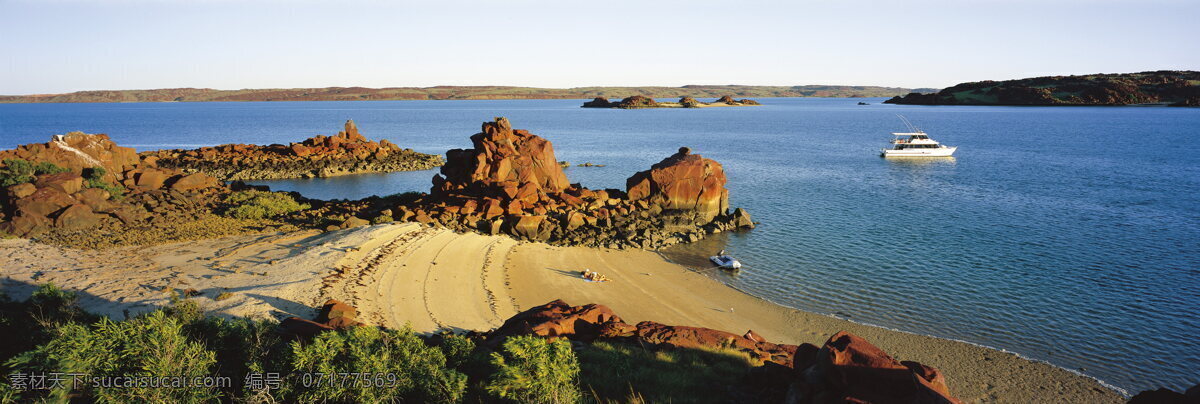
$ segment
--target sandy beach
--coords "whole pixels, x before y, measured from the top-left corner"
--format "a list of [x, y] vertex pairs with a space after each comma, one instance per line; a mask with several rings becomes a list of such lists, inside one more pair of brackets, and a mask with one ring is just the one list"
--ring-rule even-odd
[[[190, 289], [201, 306], [215, 315], [281, 318], [291, 316], [310, 318], [325, 299], [338, 299], [358, 307], [362, 321], [395, 328], [407, 323], [420, 332], [493, 329], [519, 310], [560, 298], [573, 305], [592, 303], [606, 304], [629, 323], [650, 320], [668, 324], [699, 326], [741, 333], [751, 329], [773, 342], [821, 344], [836, 331], [845, 330], [863, 337], [901, 360], [914, 360], [943, 370], [952, 394], [966, 402], [1048, 402], [1123, 403], [1121, 395], [1094, 380], [1048, 364], [1027, 360], [1011, 354], [970, 344], [873, 327], [783, 307], [743, 293], [706, 276], [670, 262], [652, 250], [612, 250], [518, 242], [510, 238], [456, 233], [409, 222], [361, 227], [326, 233], [312, 231], [250, 235], [157, 246], [94, 251], [69, 250], [18, 239], [0, 241], [1, 292], [15, 299], [25, 299], [37, 284], [49, 282], [79, 292], [85, 309], [119, 319], [158, 308]], [[596, 270], [613, 280], [601, 283], [584, 281], [577, 274], [584, 269]]]

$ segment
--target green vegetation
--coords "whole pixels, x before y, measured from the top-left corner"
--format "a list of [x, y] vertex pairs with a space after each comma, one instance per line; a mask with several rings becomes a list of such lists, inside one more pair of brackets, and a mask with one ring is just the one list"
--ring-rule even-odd
[[65, 384], [53, 389], [15, 389], [10, 378], [0, 379], [0, 402], [400, 402], [519, 402], [523, 403], [634, 402], [725, 402], [729, 397], [726, 387], [759, 363], [736, 351], [684, 349], [656, 351], [637, 345], [615, 342], [599, 342], [575, 348], [565, 338], [553, 341], [531, 336], [507, 338], [497, 352], [467, 337], [448, 334], [420, 337], [409, 328], [394, 330], [368, 326], [321, 333], [308, 340], [287, 340], [278, 333], [276, 321], [207, 316], [195, 301], [176, 296], [171, 305], [121, 321], [93, 316], [78, 309], [77, 295], [50, 284], [39, 286], [28, 301], [14, 302], [0, 296], [0, 370], [5, 373], [86, 373], [90, 376], [171, 376], [224, 378], [211, 385], [180, 388], [122, 387]]
[[401, 330], [388, 330], [371, 327], [355, 327], [346, 331], [321, 333], [309, 344], [292, 343], [292, 366], [295, 372], [331, 375], [360, 372], [372, 375], [366, 378], [348, 383], [310, 380], [309, 387], [291, 391], [300, 402], [315, 402], [337, 397], [356, 402], [385, 402], [412, 399], [421, 402], [457, 402], [463, 397], [467, 384], [467, 377], [462, 373], [446, 367], [446, 360], [441, 351], [428, 346], [408, 328]]
[[84, 187], [89, 188], [98, 188], [107, 191], [113, 199], [122, 199], [127, 189], [120, 185], [109, 184], [102, 179], [107, 173], [103, 167], [91, 167], [83, 170]]
[[32, 182], [36, 179], [36, 175], [55, 174], [70, 171], [67, 169], [48, 162], [41, 162], [34, 164], [22, 159], [4, 159], [2, 168], [0, 166], [0, 187], [6, 187], [19, 184]]
[[502, 352], [493, 353], [491, 362], [496, 368], [496, 372], [486, 387], [487, 391], [497, 397], [523, 403], [543, 403], [554, 404], [579, 402], [582, 396], [578, 387], [579, 364], [569, 342], [563, 339], [553, 341], [533, 336], [518, 336], [507, 339], [502, 346]]
[[582, 383], [598, 400], [625, 402], [635, 401], [660, 402], [682, 401], [691, 402], [727, 402], [726, 386], [733, 380], [739, 380], [753, 367], [763, 365], [745, 354], [732, 349], [726, 350], [681, 349], [669, 351], [651, 351], [639, 346], [619, 343], [596, 342], [579, 350], [578, 355], [582, 370]]
[[240, 219], [265, 219], [297, 211], [309, 209], [310, 205], [297, 202], [290, 194], [278, 192], [269, 192], [253, 190], [235, 192], [228, 196], [225, 201], [232, 206], [225, 212], [229, 216]]

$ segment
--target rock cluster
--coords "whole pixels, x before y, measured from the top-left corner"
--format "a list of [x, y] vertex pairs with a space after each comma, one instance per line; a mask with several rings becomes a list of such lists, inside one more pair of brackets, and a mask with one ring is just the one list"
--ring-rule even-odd
[[376, 212], [393, 220], [433, 224], [463, 231], [477, 230], [487, 234], [507, 234], [520, 239], [570, 245], [655, 248], [679, 242], [695, 241], [707, 234], [754, 225], [745, 210], [728, 211], [728, 191], [724, 188], [726, 179], [719, 163], [687, 152], [670, 157], [630, 179], [628, 190], [591, 190], [568, 182], [549, 141], [523, 130], [513, 130], [507, 119], [497, 117], [494, 122], [483, 123], [482, 132], [471, 137], [474, 148], [448, 151], [446, 164], [434, 178], [431, 192], [414, 201], [379, 207]]
[[648, 346], [667, 349], [692, 348], [726, 348], [741, 351], [758, 360], [791, 366], [797, 346], [771, 343], [751, 331], [741, 335], [706, 328], [666, 325], [648, 320], [634, 325], [626, 323], [610, 309], [604, 305], [594, 304], [572, 306], [561, 300], [556, 300], [517, 314], [506, 321], [502, 326], [487, 334], [488, 343], [498, 344], [507, 337], [521, 335], [533, 335], [551, 338], [566, 338], [577, 341], [590, 342], [599, 339], [616, 339], [635, 342]]
[[378, 142], [370, 141], [361, 134], [351, 119], [345, 123], [344, 130], [333, 136], [318, 135], [299, 143], [281, 144], [265, 146], [241, 144], [232, 144], [188, 150], [161, 150], [141, 153], [146, 157], [155, 159], [160, 167], [178, 168], [191, 172], [202, 172], [226, 181], [241, 180], [322, 177], [362, 173], [424, 170], [436, 167], [443, 163], [440, 156], [415, 152], [410, 149], [403, 149], [385, 139]]
[[747, 99], [735, 100], [732, 96], [728, 95], [723, 96], [713, 103], [720, 103], [730, 105], [762, 105], [755, 100]]
[[[0, 159], [20, 159], [37, 163], [52, 163], [64, 168], [66, 172], [37, 175], [32, 182], [15, 184], [6, 188], [0, 199], [0, 231], [22, 237], [38, 236], [53, 230], [78, 231], [109, 222], [131, 225], [151, 220], [164, 220], [150, 213], [179, 210], [189, 206], [204, 205], [225, 189], [217, 180], [205, 174], [156, 167], [153, 160], [140, 160], [133, 149], [118, 146], [105, 135], [91, 135], [76, 132], [66, 135], [55, 135], [49, 143], [24, 145], [12, 150], [0, 152]], [[85, 181], [84, 173], [91, 177]]]
[[357, 312], [356, 308], [340, 301], [329, 299], [324, 303], [315, 321], [303, 319], [298, 317], [290, 317], [283, 320], [279, 323], [278, 331], [281, 335], [295, 339], [309, 339], [324, 331], [340, 330], [366, 325], [356, 320]]
[[625, 98], [618, 102], [612, 102], [602, 97], [597, 97], [592, 101], [583, 103], [582, 107], [587, 108], [614, 108], [627, 109], [650, 108], [657, 108], [662, 106], [652, 98], [640, 95], [636, 95]]
[[689, 96], [684, 96], [677, 102], [685, 108], [694, 108], [698, 107], [702, 104], [694, 98]]
[[960, 403], [949, 392], [944, 376], [935, 368], [911, 361], [899, 361], [860, 337], [843, 331], [831, 336], [821, 348], [806, 344], [797, 349], [793, 365], [795, 377], [789, 387], [785, 403], [829, 403], [833, 402], [860, 403]]
[[484, 335], [488, 344], [497, 346], [506, 338], [519, 335], [534, 335], [549, 338], [565, 338], [586, 343], [598, 340], [624, 341], [653, 349], [730, 349], [739, 351], [763, 362], [764, 366], [751, 374], [741, 385], [753, 387], [748, 395], [752, 401], [760, 401], [767, 397], [774, 401], [798, 404], [817, 403], [923, 403], [954, 404], [960, 402], [950, 395], [944, 376], [936, 369], [916, 362], [896, 360], [864, 339], [846, 332], [839, 332], [831, 337], [820, 347], [811, 344], [791, 345], [770, 343], [752, 331], [741, 335], [705, 328], [667, 325], [646, 321], [633, 325], [627, 323], [605, 306], [596, 304], [572, 306], [559, 299], [520, 313], [507, 320], [502, 326]]

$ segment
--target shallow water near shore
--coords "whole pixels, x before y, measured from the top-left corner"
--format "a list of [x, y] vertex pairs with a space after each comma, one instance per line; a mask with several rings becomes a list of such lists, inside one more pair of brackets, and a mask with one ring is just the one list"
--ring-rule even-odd
[[[480, 123], [498, 115], [553, 142], [559, 160], [607, 166], [567, 168], [569, 180], [594, 188], [624, 188], [624, 179], [686, 146], [725, 165], [733, 206], [747, 208], [761, 227], [668, 251], [671, 259], [779, 304], [901, 330], [961, 340], [1004, 349], [1084, 373], [1133, 392], [1162, 386], [1179, 390], [1200, 382], [1200, 201], [1199, 110], [1179, 108], [1051, 107], [938, 107], [881, 105], [857, 106], [858, 99], [767, 99], [762, 107], [742, 108], [619, 110], [577, 108], [582, 100], [76, 104], [0, 104], [0, 148], [46, 141], [50, 135], [75, 130], [109, 134], [117, 143], [142, 150], [236, 143], [287, 143], [318, 134], [335, 134], [345, 119], [354, 119], [365, 135], [431, 154], [468, 146]], [[352, 198], [428, 189], [433, 171], [297, 180], [257, 181], [278, 190], [294, 190], [313, 198]], [[903, 114], [939, 141], [960, 147], [955, 159], [897, 160], [878, 158], [878, 151], [902, 125], [894, 114]], [[735, 276], [708, 268], [704, 258], [723, 246], [747, 265]]]

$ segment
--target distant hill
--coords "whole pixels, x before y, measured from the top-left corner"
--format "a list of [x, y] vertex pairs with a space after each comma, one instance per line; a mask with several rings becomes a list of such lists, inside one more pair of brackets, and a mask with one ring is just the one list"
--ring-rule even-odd
[[890, 87], [813, 85], [791, 86], [689, 85], [681, 87], [582, 87], [565, 89], [495, 86], [457, 86], [373, 88], [353, 87], [224, 90], [189, 88], [138, 90], [119, 90], [85, 91], [62, 94], [48, 94], [0, 96], [0, 103], [75, 103], [98, 102], [169, 102], [236, 101], [332, 101], [355, 100], [472, 100], [497, 99], [589, 99], [597, 97], [622, 98], [634, 95], [641, 95], [659, 98], [678, 98], [684, 96], [700, 98], [715, 98], [727, 95], [738, 97], [883, 97], [899, 95], [911, 92], [932, 91], [937, 89], [911, 89]]
[[1154, 71], [1150, 72], [1115, 74], [1097, 74], [1074, 76], [1051, 76], [1002, 81], [986, 81], [962, 83], [931, 94], [914, 93], [889, 99], [884, 103], [926, 105], [1121, 105], [1161, 103], [1176, 106], [1200, 106], [1200, 71]]

